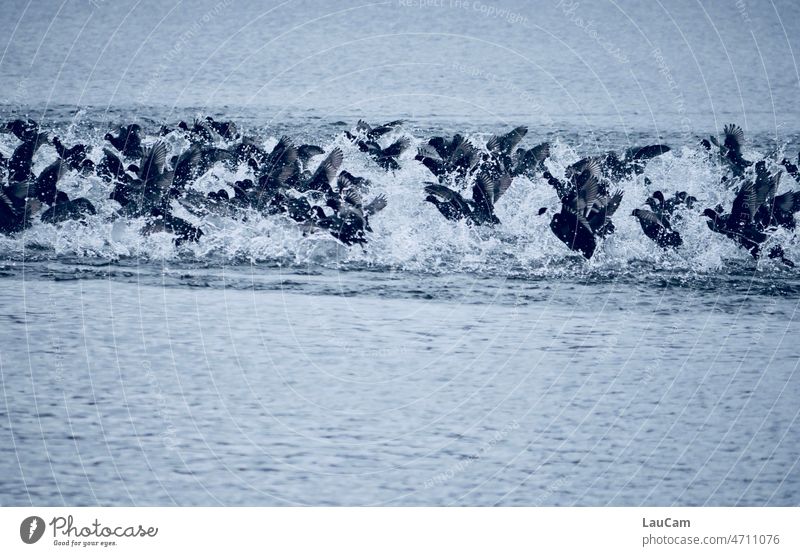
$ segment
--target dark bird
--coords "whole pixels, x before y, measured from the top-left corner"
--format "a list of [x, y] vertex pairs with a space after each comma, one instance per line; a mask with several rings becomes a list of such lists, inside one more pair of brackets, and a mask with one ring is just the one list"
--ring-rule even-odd
[[360, 151], [367, 153], [383, 168], [387, 170], [391, 169], [395, 170], [400, 168], [397, 158], [409, 147], [410, 141], [406, 138], [400, 138], [385, 148], [381, 147], [376, 139], [384, 133], [377, 134], [373, 131], [372, 133], [360, 134], [353, 134], [349, 132], [345, 132], [345, 136], [357, 146]]
[[126, 178], [126, 171], [128, 170], [116, 154], [105, 147], [103, 150], [104, 155], [100, 162], [96, 165], [96, 174], [106, 181], [124, 181]]
[[[790, 191], [779, 195], [775, 196], [771, 206], [768, 210], [769, 214], [769, 226], [780, 226], [790, 230], [795, 230], [796, 224], [794, 214], [800, 211], [800, 192]], [[763, 221], [766, 216], [762, 216]]]
[[195, 119], [191, 127], [184, 121], [179, 122], [178, 128], [186, 132], [190, 141], [194, 143], [211, 144], [222, 140], [222, 136], [218, 133], [213, 125], [207, 121], [199, 120]]
[[465, 219], [471, 224], [480, 225], [488, 224], [492, 225], [501, 223], [494, 212], [495, 203], [510, 187], [512, 179], [508, 173], [498, 178], [492, 178], [487, 174], [481, 174], [476, 180], [472, 188], [472, 200], [466, 200], [460, 193], [440, 184], [428, 183], [424, 189], [427, 194], [426, 201], [432, 203], [446, 219], [455, 221]]
[[603, 159], [601, 166], [604, 174], [613, 181], [618, 181], [629, 177], [634, 174], [638, 175], [643, 173], [646, 162], [671, 150], [669, 146], [660, 144], [655, 144], [642, 147], [633, 147], [626, 150], [622, 156], [613, 151], [607, 152]]
[[256, 181], [253, 188], [235, 190], [237, 202], [242, 203], [258, 210], [266, 210], [270, 212], [280, 212], [286, 210], [285, 206], [288, 201], [286, 191], [299, 180], [299, 164], [297, 158], [297, 150], [288, 137], [284, 135], [269, 153], [258, 154], [257, 158], [249, 158], [248, 162], [255, 171]]
[[604, 237], [614, 232], [614, 226], [611, 218], [620, 205], [623, 195], [620, 190], [610, 195], [600, 194], [597, 174], [597, 161], [592, 161], [579, 173], [573, 172], [568, 185], [546, 172], [545, 176], [554, 187], [561, 198], [561, 211], [553, 216], [550, 226], [555, 235], [571, 249], [580, 253], [587, 259], [592, 257], [597, 246], [596, 237]]
[[26, 139], [19, 145], [17, 146], [8, 163], [8, 169], [9, 173], [8, 182], [23, 182], [32, 179], [33, 175], [32, 171], [33, 157], [40, 147], [48, 142], [48, 135], [42, 131], [31, 135], [25, 135]]
[[733, 124], [729, 124], [724, 127], [722, 144], [715, 136], [710, 136], [708, 141], [703, 141], [703, 146], [713, 154], [718, 155], [719, 159], [729, 167], [735, 176], [739, 177], [743, 175], [746, 169], [754, 163], [744, 159], [741, 152], [744, 142], [744, 132], [740, 126]]
[[304, 166], [307, 165], [311, 158], [319, 155], [324, 154], [324, 150], [320, 147], [316, 145], [309, 144], [305, 144], [297, 147], [297, 152], [298, 158]]
[[110, 198], [117, 201], [125, 208], [125, 212], [132, 216], [140, 216], [151, 213], [156, 208], [163, 210], [163, 206], [170, 200], [168, 195], [174, 176], [174, 172], [166, 169], [166, 144], [159, 141], [144, 151], [140, 164], [136, 171], [136, 178], [117, 184]]
[[108, 132], [104, 137], [105, 140], [110, 142], [125, 158], [130, 158], [137, 159], [143, 157], [144, 151], [140, 135], [141, 127], [137, 124], [133, 124], [126, 126], [120, 126], [117, 137]]
[[669, 218], [666, 214], [659, 214], [650, 210], [640, 209], [634, 209], [632, 215], [636, 217], [645, 235], [654, 241], [662, 248], [681, 246], [683, 242], [679, 233], [672, 229]]
[[526, 126], [520, 126], [503, 135], [495, 135], [488, 140], [486, 146], [486, 152], [481, 157], [481, 173], [487, 173], [493, 177], [498, 177], [504, 174], [510, 174], [514, 169], [514, 162], [512, 159], [512, 153], [517, 146], [523, 139], [529, 130]]
[[396, 120], [374, 127], [371, 126], [363, 120], [359, 120], [356, 125], [355, 130], [356, 134], [365, 137], [370, 140], [375, 140], [397, 129], [404, 123], [403, 120]]
[[57, 184], [60, 179], [67, 171], [67, 166], [61, 159], [57, 159], [46, 168], [37, 176], [24, 181], [16, 181], [10, 182], [8, 186], [4, 188], [5, 194], [18, 199], [23, 200], [27, 198], [35, 199], [41, 203], [51, 204], [55, 201], [57, 192]]
[[488, 140], [486, 146], [488, 151], [495, 156], [510, 156], [512, 152], [524, 138], [528, 131], [527, 126], [520, 126], [503, 135], [495, 135]]
[[[574, 173], [581, 173], [592, 161], [597, 164], [597, 177], [606, 179], [615, 182], [643, 173], [646, 162], [671, 150], [667, 145], [660, 145], [656, 144], [643, 147], [633, 147], [628, 149], [621, 155], [614, 151], [609, 151], [601, 155], [586, 157], [567, 167], [567, 178]], [[604, 184], [600, 183], [600, 193], [604, 193]]]
[[343, 161], [343, 153], [341, 149], [336, 146], [319, 165], [309, 179], [298, 184], [296, 188], [299, 191], [316, 191], [324, 193], [332, 191], [332, 184], [338, 173]]
[[[780, 174], [768, 174], [764, 161], [759, 161], [756, 166], [756, 179], [742, 181], [729, 214], [724, 214], [721, 210], [705, 209], [703, 213], [708, 219], [707, 224], [712, 231], [725, 235], [747, 250], [753, 258], [760, 258], [762, 244], [768, 240], [769, 236], [766, 231], [771, 219], [771, 212]], [[768, 254], [769, 258], [779, 259], [788, 266], [794, 266], [794, 263], [786, 258], [783, 249], [776, 245]]]
[[240, 143], [234, 146], [231, 150], [234, 154], [238, 163], [247, 163], [256, 169], [267, 160], [269, 153], [259, 146], [254, 138], [250, 137], [243, 137]]
[[81, 198], [70, 200], [66, 193], [59, 191], [54, 204], [41, 214], [41, 221], [47, 223], [54, 224], [70, 220], [75, 220], [80, 221], [85, 219], [87, 215], [96, 215], [96, 210], [92, 203], [87, 199]]
[[518, 148], [514, 157], [514, 164], [512, 172], [512, 176], [523, 175], [531, 179], [537, 178], [539, 174], [544, 168], [543, 163], [550, 155], [550, 143], [543, 143], [530, 149]]
[[683, 206], [689, 209], [693, 208], [694, 204], [698, 199], [684, 191], [675, 192], [673, 197], [667, 199], [662, 192], [657, 190], [648, 197], [645, 202], [655, 214], [672, 216], [678, 207]]
[[0, 130], [3, 133], [11, 133], [18, 139], [23, 142], [29, 142], [34, 140], [39, 134], [39, 124], [33, 120], [29, 119], [24, 120], [18, 119], [6, 123]]
[[172, 162], [174, 169], [174, 178], [171, 191], [173, 197], [179, 196], [186, 185], [207, 172], [218, 162], [226, 163], [230, 170], [234, 169], [236, 157], [233, 153], [223, 148], [203, 146], [192, 144], [188, 150], [172, 158]]
[[326, 230], [334, 237], [346, 245], [363, 244], [367, 242], [366, 232], [372, 232], [369, 222], [369, 218], [384, 209], [387, 204], [385, 196], [379, 195], [368, 204], [364, 204], [356, 186], [351, 182], [349, 178], [341, 176], [337, 183], [338, 191], [328, 196], [327, 205], [335, 211], [329, 216], [321, 214], [310, 222], [310, 228], [320, 228]]
[[425, 201], [432, 203], [447, 220], [457, 221], [470, 217], [472, 212], [472, 206], [460, 193], [440, 184], [428, 182], [425, 187], [425, 191], [428, 195], [425, 199]]
[[52, 204], [56, 201], [58, 191], [57, 186], [58, 182], [68, 170], [67, 164], [62, 159], [57, 159], [42, 171], [28, 188], [27, 197], [32, 197], [38, 199], [41, 203]]
[[462, 136], [457, 134], [449, 141], [442, 137], [435, 137], [430, 139], [427, 144], [420, 147], [415, 158], [428, 168], [440, 181], [444, 181], [447, 177], [462, 178], [475, 169], [480, 161], [480, 155], [476, 148]]
[[197, 242], [204, 234], [201, 229], [193, 225], [189, 222], [183, 219], [170, 214], [159, 208], [154, 208], [142, 231], [143, 236], [159, 232], [167, 232], [175, 235], [174, 243], [177, 247], [186, 242]]
[[8, 193], [5, 187], [0, 192], [0, 233], [7, 234], [13, 234], [21, 231], [27, 228], [31, 225], [32, 217], [41, 207], [41, 203], [35, 199], [22, 199]]
[[800, 184], [800, 171], [798, 168], [798, 164], [800, 164], [800, 152], [797, 159], [797, 164], [786, 158], [782, 159], [781, 163], [784, 167], [789, 175], [793, 177]]
[[219, 135], [226, 140], [235, 140], [239, 135], [238, 129], [235, 123], [231, 122], [217, 122], [209, 115], [206, 119], [207, 124]]
[[82, 168], [87, 156], [86, 147], [82, 144], [77, 144], [70, 148], [66, 148], [61, 142], [58, 136], [52, 138], [52, 143], [59, 156], [71, 169], [78, 170]]

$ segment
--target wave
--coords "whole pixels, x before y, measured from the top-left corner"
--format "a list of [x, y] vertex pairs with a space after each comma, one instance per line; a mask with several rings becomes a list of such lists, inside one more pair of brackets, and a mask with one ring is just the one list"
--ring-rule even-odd
[[[174, 214], [203, 230], [200, 241], [176, 244], [170, 232], [142, 234], [147, 218], [117, 218], [121, 206], [109, 198], [109, 184], [98, 177], [69, 172], [57, 184], [70, 198], [86, 197], [98, 211], [81, 221], [69, 221], [54, 225], [35, 220], [29, 228], [12, 236], [0, 236], [0, 257], [12, 261], [63, 260], [92, 261], [167, 261], [177, 264], [272, 264], [290, 268], [319, 267], [339, 269], [396, 269], [429, 273], [471, 273], [508, 276], [574, 276], [602, 272], [663, 272], [683, 274], [705, 274], [723, 271], [784, 274], [790, 271], [766, 257], [756, 260], [727, 237], [711, 232], [702, 213], [702, 207], [731, 206], [736, 190], [719, 186], [725, 170], [699, 146], [683, 145], [650, 161], [643, 173], [625, 178], [616, 185], [625, 193], [614, 220], [616, 231], [602, 240], [590, 261], [569, 250], [550, 230], [550, 215], [561, 207], [559, 197], [545, 179], [517, 176], [494, 208], [500, 223], [491, 227], [447, 220], [425, 198], [424, 183], [435, 180], [430, 172], [414, 155], [430, 137], [401, 126], [381, 139], [384, 146], [402, 136], [411, 144], [397, 159], [399, 168], [387, 172], [342, 133], [314, 137], [327, 153], [338, 146], [344, 153], [341, 169], [371, 181], [369, 196], [385, 195], [389, 205], [372, 219], [366, 245], [346, 246], [323, 230], [310, 231], [285, 215], [265, 215], [250, 209], [232, 215], [194, 215], [179, 203], [173, 203]], [[682, 208], [672, 227], [684, 238], [681, 248], [663, 250], [644, 234], [632, 212], [654, 191], [685, 191], [699, 200], [693, 209]], [[247, 163], [231, 168], [219, 162], [188, 186], [202, 194], [230, 188], [237, 181], [254, 177]], [[88, 158], [99, 164], [106, 144], [103, 126], [78, 124], [58, 131], [66, 145], [81, 139], [89, 147]], [[563, 176], [567, 167], [585, 155], [580, 146], [555, 137], [545, 167], [554, 175]], [[781, 245], [788, 259], [800, 260], [800, 242], [795, 231], [777, 229], [766, 245]], [[154, 135], [144, 139], [145, 146], [164, 139], [171, 156], [187, 150], [190, 143], [178, 129], [161, 138]], [[35, 154], [33, 170], [37, 175], [57, 156], [52, 146], [46, 144]], [[0, 151], [9, 157], [18, 142], [10, 135], [0, 135]], [[257, 143], [268, 152], [279, 140], [279, 135], [266, 133]], [[485, 145], [489, 134], [469, 133], [466, 138], [475, 145]], [[794, 181], [784, 175], [778, 191], [790, 189]], [[764, 159], [765, 153], [746, 150], [749, 159]], [[769, 155], [780, 161], [782, 148]]]

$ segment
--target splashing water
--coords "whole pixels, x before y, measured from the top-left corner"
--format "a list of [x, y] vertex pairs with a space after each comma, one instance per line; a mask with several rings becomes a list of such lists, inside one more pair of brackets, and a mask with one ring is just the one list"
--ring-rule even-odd
[[[589, 262], [568, 250], [549, 230], [550, 215], [559, 208], [559, 198], [545, 180], [518, 176], [495, 210], [502, 223], [492, 228], [444, 220], [434, 206], [424, 201], [423, 183], [434, 178], [427, 169], [413, 158], [417, 147], [435, 132], [408, 125], [387, 137], [386, 144], [404, 134], [413, 144], [401, 157], [399, 170], [385, 172], [339, 132], [348, 126], [314, 122], [289, 130], [265, 128], [245, 130], [262, 138], [262, 146], [270, 150], [282, 132], [317, 142], [327, 151], [338, 145], [345, 153], [342, 169], [372, 181], [370, 195], [385, 194], [389, 207], [374, 218], [366, 246], [347, 248], [325, 232], [307, 233], [288, 217], [263, 215], [254, 211], [233, 217], [213, 215], [198, 217], [174, 202], [175, 214], [202, 228], [205, 235], [198, 243], [185, 243], [176, 248], [169, 233], [140, 234], [146, 220], [113, 218], [119, 205], [108, 198], [109, 186], [99, 178], [69, 173], [58, 184], [72, 198], [85, 195], [99, 210], [84, 223], [70, 221], [56, 226], [39, 222], [15, 237], [0, 237], [0, 256], [17, 261], [69, 259], [84, 262], [136, 260], [142, 262], [166, 261], [182, 265], [261, 263], [292, 268], [322, 267], [340, 270], [390, 269], [429, 273], [477, 273], [481, 275], [536, 277], [614, 273], [632, 274], [657, 271], [690, 275], [753, 270], [773, 275], [788, 274], [780, 265], [769, 260], [753, 261], [748, 253], [724, 236], [710, 232], [701, 213], [703, 207], [729, 206], [736, 192], [719, 185], [724, 169], [711, 163], [703, 150], [693, 145], [673, 145], [673, 150], [651, 161], [642, 175], [635, 175], [619, 184], [626, 194], [614, 218], [616, 232], [602, 241], [596, 254]], [[632, 213], [656, 188], [665, 192], [686, 191], [699, 200], [693, 209], [683, 209], [673, 225], [685, 240], [681, 249], [660, 250], [641, 230]], [[554, 147], [546, 164], [554, 175], [563, 175], [565, 166], [610, 145], [620, 150], [627, 146], [612, 136], [589, 141], [577, 134], [538, 136], [534, 130], [526, 142], [549, 139]], [[92, 148], [89, 156], [97, 163], [102, 155], [104, 125], [78, 113], [70, 122], [52, 126], [67, 144], [81, 140]], [[244, 164], [232, 171], [219, 163], [189, 186], [204, 193], [230, 187], [233, 182], [253, 175]], [[767, 244], [782, 244], [789, 258], [800, 258], [797, 233], [779, 229]], [[52, 147], [44, 146], [34, 158], [35, 174], [56, 157]], [[189, 142], [174, 132], [166, 137], [171, 155], [184, 151]], [[472, 130], [467, 135], [475, 144], [482, 145], [490, 134]], [[0, 137], [0, 150], [10, 153], [14, 147], [14, 137]], [[784, 176], [778, 192], [796, 185], [790, 177]], [[746, 153], [755, 159], [764, 154], [754, 151]], [[537, 214], [542, 206], [549, 209], [544, 215]], [[445, 133], [458, 132], [453, 124]]]

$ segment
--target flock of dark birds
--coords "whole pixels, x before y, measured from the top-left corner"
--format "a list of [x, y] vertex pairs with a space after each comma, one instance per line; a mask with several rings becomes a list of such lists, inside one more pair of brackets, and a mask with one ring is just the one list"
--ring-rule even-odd
[[[97, 214], [88, 198], [71, 198], [57, 186], [68, 171], [101, 178], [107, 185], [109, 198], [119, 204], [114, 217], [146, 218], [143, 234], [164, 231], [174, 234], [176, 244], [200, 240], [203, 230], [173, 213], [177, 204], [199, 217], [207, 214], [246, 215], [249, 210], [271, 215], [283, 215], [298, 223], [307, 234], [321, 229], [347, 245], [367, 243], [371, 219], [388, 205], [386, 197], [380, 194], [365, 202], [371, 182], [341, 169], [344, 152], [337, 146], [328, 152], [316, 145], [295, 143], [284, 135], [269, 152], [255, 139], [241, 134], [234, 123], [206, 119], [159, 129], [159, 138], [145, 146], [140, 125], [132, 123], [104, 136], [103, 156], [97, 164], [89, 158], [90, 148], [81, 144], [66, 147], [56, 135], [52, 137], [31, 119], [17, 119], [0, 127], [0, 132], [12, 134], [20, 141], [9, 158], [0, 151], [0, 234], [15, 234], [29, 227], [36, 219], [53, 224]], [[487, 227], [500, 224], [494, 206], [519, 175], [551, 185], [560, 200], [560, 210], [550, 217], [550, 230], [570, 249], [591, 259], [599, 239], [614, 233], [613, 218], [624, 196], [619, 184], [634, 175], [642, 174], [648, 161], [671, 150], [667, 145], [652, 145], [583, 158], [567, 167], [561, 176], [553, 175], [544, 162], [551, 156], [548, 142], [529, 148], [520, 148], [528, 128], [519, 126], [508, 133], [495, 136], [480, 146], [458, 134], [451, 138], [434, 137], [418, 148], [414, 159], [429, 169], [432, 179], [424, 184], [424, 200], [434, 205], [445, 219]], [[772, 232], [781, 227], [794, 230], [796, 212], [800, 211], [800, 192], [776, 193], [783, 170], [800, 183], [800, 155], [796, 164], [788, 159], [748, 161], [742, 154], [744, 135], [740, 126], [727, 125], [722, 138], [711, 137], [702, 141], [706, 154], [722, 167], [721, 186], [737, 191], [729, 211], [720, 206], [702, 211], [710, 229], [731, 239], [757, 259]], [[682, 190], [668, 195], [656, 190], [632, 214], [638, 221], [644, 234], [665, 250], [679, 248], [684, 242], [672, 223], [688, 216], [698, 200]], [[352, 131], [344, 132], [345, 138], [387, 172], [400, 168], [400, 157], [412, 144], [403, 136], [384, 147], [386, 136], [397, 135], [403, 121], [395, 121], [373, 127], [360, 120]], [[246, 164], [253, 176], [205, 194], [190, 185], [218, 163], [234, 169]], [[36, 176], [32, 171], [35, 152], [44, 145], [52, 145], [58, 157]], [[189, 141], [188, 149], [170, 157], [164, 135], [180, 133]], [[777, 244], [767, 251], [767, 256], [794, 267]]]

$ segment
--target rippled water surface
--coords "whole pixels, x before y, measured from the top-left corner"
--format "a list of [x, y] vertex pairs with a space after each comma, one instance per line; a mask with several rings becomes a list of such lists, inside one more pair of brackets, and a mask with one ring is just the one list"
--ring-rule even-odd
[[797, 504], [798, 418], [797, 296], [776, 294], [750, 278], [705, 289], [661, 280], [507, 280], [464, 276], [418, 276], [401, 273], [297, 272], [255, 268], [194, 271], [124, 268], [69, 273], [34, 266], [24, 279], [18, 267], [4, 279], [2, 373], [2, 497], [5, 504], [497, 504], [542, 505]]

